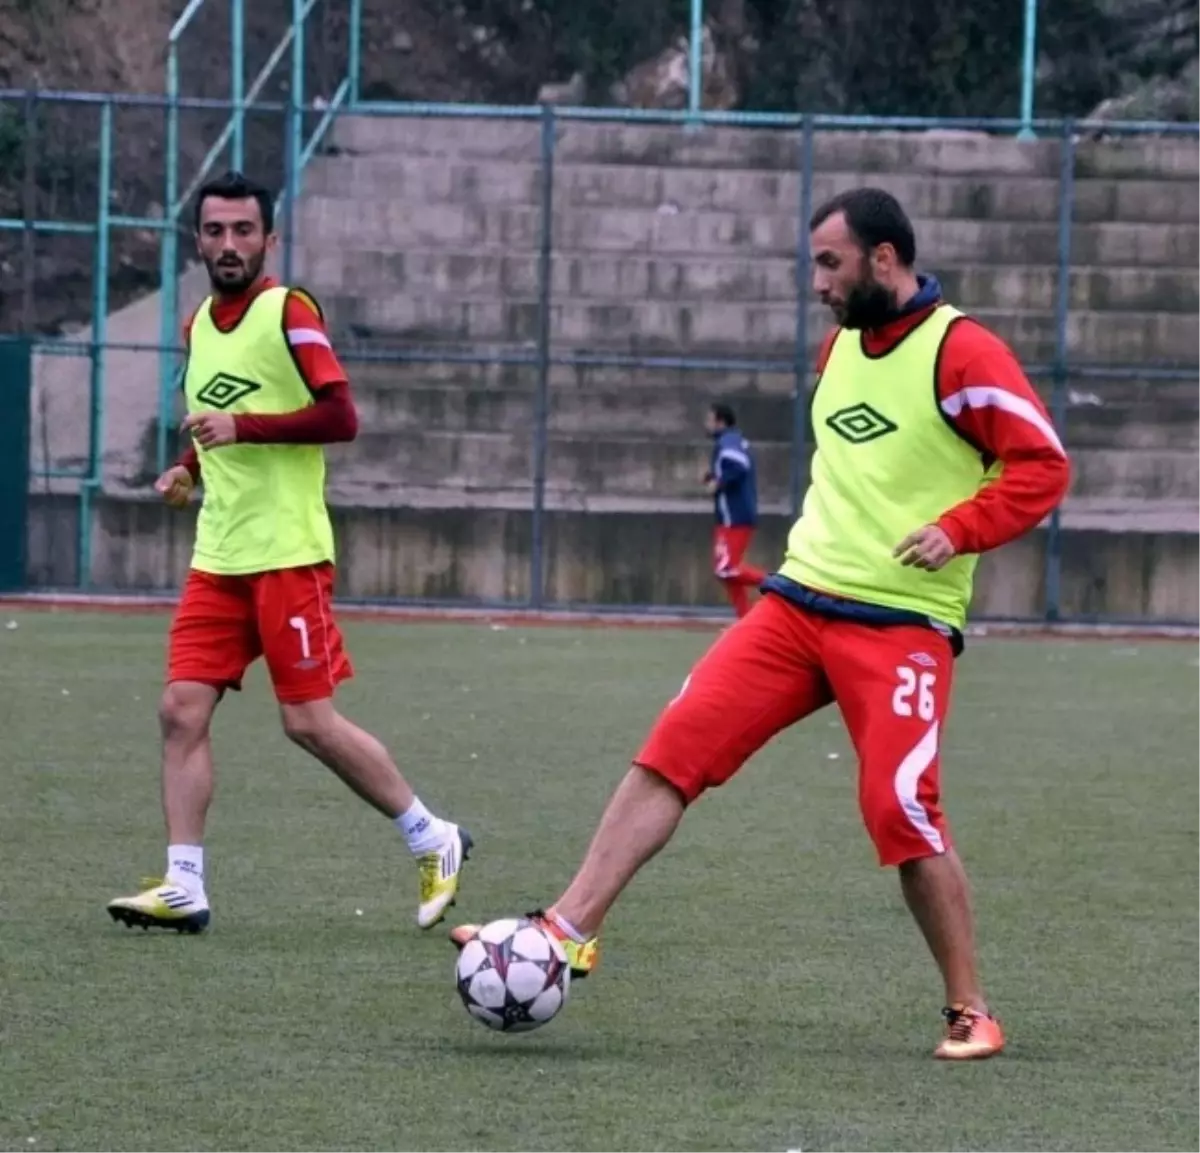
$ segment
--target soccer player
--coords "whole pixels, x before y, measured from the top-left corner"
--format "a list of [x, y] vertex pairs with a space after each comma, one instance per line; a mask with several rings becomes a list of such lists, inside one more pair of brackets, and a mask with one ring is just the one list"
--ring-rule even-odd
[[[939, 755], [977, 556], [1031, 530], [1064, 497], [1070, 470], [1060, 439], [1012, 353], [998, 337], [942, 300], [936, 279], [916, 273], [913, 227], [898, 202], [884, 191], [862, 188], [834, 197], [812, 218], [813, 288], [838, 322], [822, 349], [811, 410], [816, 446], [810, 486], [779, 571], [766, 579], [764, 597], [711, 645], [660, 717], [608, 805], [580, 869], [558, 901], [536, 917], [562, 941], [577, 976], [592, 970], [598, 959], [597, 934], [610, 907], [638, 870], [668, 843], [690, 802], [727, 780], [775, 734], [833, 702], [838, 704], [857, 752], [859, 808], [882, 865], [897, 867], [903, 895], [932, 953], [944, 982], [945, 1030], [934, 1054], [943, 1059], [990, 1058], [1005, 1045], [1001, 1026], [990, 1012], [978, 974], [968, 883], [939, 802]], [[451, 938], [461, 948], [473, 927], [459, 926]]]
[[717, 403], [712, 405], [706, 415], [705, 426], [713, 441], [710, 465], [703, 479], [707, 491], [713, 496], [715, 520], [713, 550], [714, 573], [725, 589], [737, 617], [744, 617], [750, 608], [749, 589], [759, 587], [767, 574], [762, 570], [744, 563], [743, 559], [751, 541], [757, 520], [756, 470], [750, 445], [737, 426], [733, 409], [727, 404]]
[[417, 862], [420, 888], [417, 922], [423, 929], [436, 925], [455, 896], [472, 840], [466, 831], [426, 810], [379, 741], [341, 715], [333, 706], [335, 688], [354, 673], [332, 610], [335, 547], [325, 496], [325, 444], [354, 440], [358, 422], [345, 371], [332, 348], [320, 310], [305, 292], [280, 285], [263, 272], [267, 254], [275, 245], [273, 202], [267, 190], [234, 172], [201, 188], [195, 207], [196, 244], [210, 276], [212, 292], [185, 326], [187, 427], [194, 446], [158, 479], [156, 488], [170, 506], [183, 507], [197, 484], [204, 485], [192, 563], [170, 631], [165, 688], [159, 709], [162, 737], [162, 797], [168, 843], [165, 879], [133, 896], [114, 899], [107, 908], [113, 918], [127, 925], [199, 932], [210, 922], [202, 838], [214, 783], [209, 724], [226, 690], [239, 690], [247, 667], [264, 656], [287, 736], [335, 772], [354, 792], [393, 821]]

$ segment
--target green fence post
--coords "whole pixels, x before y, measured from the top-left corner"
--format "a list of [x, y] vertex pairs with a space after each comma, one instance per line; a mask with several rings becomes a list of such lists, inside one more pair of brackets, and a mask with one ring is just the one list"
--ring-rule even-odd
[[1032, 128], [1036, 75], [1037, 7], [1038, 0], [1025, 0], [1024, 13], [1022, 67], [1020, 103], [1020, 117], [1022, 126], [1017, 137], [1024, 140], [1034, 139], [1035, 134]]
[[168, 47], [166, 131], [164, 162], [165, 201], [164, 218], [166, 227], [160, 237], [160, 334], [158, 398], [158, 422], [156, 432], [155, 470], [160, 473], [166, 468], [169, 426], [173, 423], [176, 362], [174, 350], [180, 338], [178, 328], [178, 230], [179, 208], [177, 204], [179, 176], [179, 99], [180, 93], [178, 51], [176, 42], [173, 38]]
[[688, 108], [690, 125], [696, 126], [702, 109], [702, 48], [704, 24], [704, 0], [691, 0], [690, 10]]
[[293, 34], [291, 64], [291, 78], [285, 115], [285, 169], [284, 214], [282, 244], [282, 270], [284, 283], [291, 284], [293, 277], [295, 254], [295, 230], [297, 203], [300, 189], [303, 143], [303, 119], [305, 52], [305, 10], [303, 0], [291, 0]]
[[93, 318], [89, 396], [88, 460], [86, 475], [80, 486], [77, 570], [79, 587], [90, 587], [93, 519], [93, 501], [102, 483], [104, 408], [110, 240], [110, 207], [112, 187], [112, 157], [113, 103], [107, 100], [101, 107], [96, 237], [94, 241], [93, 266]]
[[233, 131], [231, 141], [231, 168], [240, 172], [244, 166], [244, 103], [245, 99], [244, 0], [232, 0], [230, 12], [231, 24], [230, 30], [231, 48], [231, 99], [233, 103]]
[[793, 361], [792, 433], [789, 489], [791, 518], [795, 519], [800, 513], [808, 469], [809, 375], [809, 354], [808, 311], [810, 295], [811, 259], [811, 243], [809, 223], [813, 210], [814, 128], [812, 116], [805, 113], [800, 141], [800, 161], [798, 242], [794, 273], [797, 307]]
[[[1070, 372], [1067, 330], [1070, 308], [1070, 279], [1072, 263], [1072, 235], [1075, 192], [1075, 146], [1073, 121], [1067, 119], [1062, 126], [1060, 153], [1057, 278], [1055, 300], [1055, 349], [1053, 367], [1053, 387], [1050, 407], [1052, 418], [1061, 438], [1067, 442], [1067, 395]], [[1061, 615], [1062, 535], [1060, 508], [1056, 507], [1051, 514], [1047, 537], [1044, 566], [1045, 603], [1044, 614], [1046, 621], [1058, 621]]]
[[26, 571], [30, 461], [29, 454], [32, 378], [32, 355], [29, 340], [0, 341], [0, 399], [6, 419], [0, 423], [0, 591], [20, 591], [26, 587]]
[[549, 389], [551, 358], [551, 319], [553, 236], [553, 197], [556, 131], [555, 111], [551, 104], [543, 104], [541, 110], [540, 157], [540, 237], [538, 263], [537, 385], [535, 394], [533, 460], [533, 501], [531, 521], [530, 584], [529, 606], [535, 610], [543, 607], [545, 595], [545, 497], [548, 442]]
[[361, 58], [362, 12], [362, 0], [350, 0], [348, 69], [349, 87], [348, 101], [351, 109], [358, 105], [361, 91]]

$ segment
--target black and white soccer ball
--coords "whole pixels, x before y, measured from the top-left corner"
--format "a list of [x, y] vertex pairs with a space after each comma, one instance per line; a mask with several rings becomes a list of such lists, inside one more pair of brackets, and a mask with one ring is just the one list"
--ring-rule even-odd
[[528, 918], [499, 919], [483, 926], [461, 949], [456, 964], [457, 989], [467, 1010], [474, 1018], [493, 1030], [508, 1032], [530, 1031], [546, 1024], [559, 1012], [567, 998], [570, 982], [570, 969], [562, 945], [553, 935]]

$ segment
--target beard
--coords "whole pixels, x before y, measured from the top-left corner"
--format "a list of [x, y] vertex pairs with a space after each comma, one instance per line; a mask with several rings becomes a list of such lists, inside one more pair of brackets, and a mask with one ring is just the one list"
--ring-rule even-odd
[[215, 260], [204, 259], [213, 290], [223, 295], [238, 295], [250, 287], [258, 278], [262, 270], [265, 259], [265, 249], [253, 256], [245, 258], [238, 258], [236, 264], [227, 255]]
[[892, 318], [898, 311], [896, 294], [869, 277], [850, 290], [843, 305], [837, 310], [839, 323], [847, 329], [858, 330], [878, 328]]

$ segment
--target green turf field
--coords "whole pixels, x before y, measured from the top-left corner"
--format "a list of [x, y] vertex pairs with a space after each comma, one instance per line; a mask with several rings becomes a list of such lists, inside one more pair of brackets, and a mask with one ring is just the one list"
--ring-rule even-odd
[[[963, 659], [946, 751], [946, 803], [976, 888], [985, 975], [1011, 1049], [991, 1064], [944, 1067], [928, 1057], [938, 1030], [939, 988], [891, 876], [878, 870], [856, 814], [852, 756], [835, 713], [822, 714], [770, 746], [729, 788], [696, 806], [675, 842], [631, 888], [609, 922], [601, 971], [576, 987], [562, 1016], [536, 1035], [497, 1037], [470, 1020], [456, 998], [444, 927], [422, 935], [413, 926], [416, 878], [397, 833], [279, 735], [262, 667], [218, 717], [218, 788], [207, 846], [214, 929], [199, 939], [127, 931], [108, 921], [104, 902], [162, 868], [155, 713], [166, 618], [26, 613], [0, 637], [4, 789], [0, 823], [0, 1147], [7, 1149], [1197, 1149], [1197, 647], [1125, 641], [974, 641]], [[347, 627], [359, 675], [342, 696], [346, 711], [388, 741], [426, 801], [468, 825], [479, 843], [458, 913], [473, 919], [519, 912], [558, 894], [641, 733], [710, 638], [694, 633], [375, 623]]]

